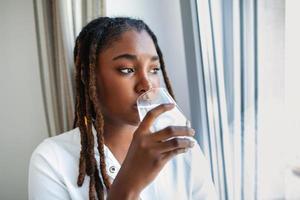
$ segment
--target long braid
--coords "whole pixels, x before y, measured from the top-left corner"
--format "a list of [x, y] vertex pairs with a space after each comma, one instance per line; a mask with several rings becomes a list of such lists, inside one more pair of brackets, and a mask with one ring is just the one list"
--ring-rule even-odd
[[97, 93], [96, 82], [96, 77], [95, 65], [97, 57], [96, 54], [97, 44], [97, 40], [95, 39], [92, 43], [92, 47], [90, 53], [90, 68], [89, 68], [91, 76], [90, 77], [89, 93], [94, 106], [94, 111], [95, 109], [96, 115], [95, 127], [97, 134], [97, 140], [98, 146], [97, 146], [100, 157], [100, 168], [103, 180], [105, 185], [107, 189], [109, 189], [111, 185], [106, 172], [106, 167], [104, 149], [104, 132], [103, 134], [104, 123], [103, 116], [101, 112], [100, 103], [98, 99]]
[[157, 52], [160, 60], [161, 68], [164, 80], [166, 86], [168, 91], [175, 101], [176, 101], [175, 96], [173, 90], [171, 86], [170, 80], [169, 79], [165, 68], [165, 64], [163, 58], [163, 56], [157, 44]]
[[[87, 82], [86, 95], [89, 100], [93, 105], [94, 111], [95, 109], [96, 115], [95, 126], [97, 134], [97, 143], [98, 143], [97, 147], [100, 157], [100, 162], [99, 164], [101, 172], [105, 187], [109, 189], [110, 187], [110, 183], [106, 171], [105, 159], [104, 148], [103, 127], [104, 123], [103, 119], [99, 105], [100, 105], [97, 94], [96, 85], [96, 80], [95, 76], [96, 72], [95, 69], [97, 57], [96, 53], [97, 47], [98, 42], [96, 37], [92, 42], [89, 54], [89, 69], [87, 74], [89, 74], [89, 79]], [[97, 193], [98, 199], [104, 199], [103, 187], [103, 183], [99, 183], [101, 180], [99, 176], [98, 169], [96, 170], [97, 166], [96, 161], [94, 155], [94, 150], [91, 151], [90, 159], [93, 159], [91, 165], [94, 166], [90, 175], [91, 179], [90, 186], [90, 199], [94, 199], [95, 190], [97, 187]], [[94, 148], [94, 139], [92, 129], [90, 133], [93, 138], [90, 139], [93, 140], [91, 147]], [[97, 184], [95, 186], [95, 179], [97, 180]], [[93, 123], [91, 119], [91, 125]]]
[[76, 105], [75, 110], [76, 116], [74, 121], [74, 125], [78, 126], [80, 130], [81, 134], [80, 133], [81, 141], [81, 147], [79, 163], [79, 173], [77, 182], [78, 186], [82, 186], [86, 173], [86, 168], [87, 140], [87, 136], [84, 121], [84, 115], [85, 111], [84, 107], [85, 101], [84, 103], [85, 98], [79, 98], [84, 95], [83, 94], [81, 78], [81, 64], [79, 50], [80, 52], [80, 43], [79, 38], [76, 43], [75, 52], [74, 51], [75, 62], [76, 74], [75, 78], [76, 82]]
[[88, 89], [89, 86], [86, 84], [85, 90], [86, 108], [87, 112], [85, 118], [85, 122], [87, 131], [88, 143], [88, 154], [89, 168], [87, 169], [87, 173], [90, 177], [89, 195], [89, 199], [91, 200], [95, 200], [96, 199], [95, 194], [96, 190], [95, 189], [95, 169], [96, 163], [94, 153], [94, 137], [92, 132], [91, 123], [90, 106], [90, 102], [87, 89]]
[[[88, 77], [84, 80], [81, 81], [81, 66], [82, 66], [79, 60], [80, 50], [80, 44], [78, 41], [76, 47], [78, 51], [75, 57], [76, 74], [77, 90], [76, 107], [77, 113], [76, 111], [77, 116], [74, 121], [74, 124], [78, 124], [76, 125], [79, 126], [81, 134], [81, 149], [79, 163], [79, 174], [77, 183], [80, 187], [83, 183], [86, 172], [88, 170], [87, 174], [90, 176], [90, 180], [89, 199], [95, 199], [95, 190], [97, 193], [98, 199], [103, 199], [103, 188], [98, 186], [100, 180], [94, 156], [94, 149], [93, 151], [94, 144], [94, 140], [92, 131], [90, 127], [91, 122], [90, 117], [91, 119], [90, 111], [89, 98], [87, 94], [89, 88], [85, 88], [85, 99], [79, 97], [82, 96], [82, 91], [84, 92], [80, 87], [82, 82], [89, 82]], [[80, 103], [80, 99], [84, 100], [83, 105], [85, 102], [85, 109], [81, 107], [82, 103]], [[78, 110], [85, 111], [85, 115], [82, 115], [82, 112], [78, 112]], [[85, 87], [89, 87], [88, 85]]]
[[99, 171], [96, 165], [95, 170], [95, 176], [94, 174], [95, 180], [95, 185], [97, 196], [99, 200], [104, 200], [104, 196], [103, 193], [104, 195], [103, 189], [102, 180], [101, 180], [99, 175]]
[[[74, 53], [75, 62], [76, 70], [76, 89], [77, 93], [76, 100], [76, 116], [74, 120], [74, 125], [77, 125], [79, 127], [81, 136], [81, 144], [82, 148], [80, 154], [79, 165], [78, 186], [81, 186], [83, 183], [85, 174], [90, 176], [89, 199], [96, 199], [94, 194], [97, 194], [98, 199], [104, 199], [103, 186], [102, 182], [99, 176], [99, 172], [97, 166], [94, 155], [94, 139], [93, 134], [91, 128], [90, 129], [93, 120], [91, 120], [92, 114], [90, 113], [95, 113], [92, 106], [90, 106], [90, 100], [89, 96], [90, 87], [93, 88], [95, 87], [95, 81], [90, 81], [90, 77], [87, 72], [86, 65], [80, 63], [79, 59], [84, 59], [85, 57], [80, 54], [81, 45], [79, 45], [81, 41], [86, 36], [88, 32], [85, 30], [85, 34], [78, 36]], [[109, 187], [110, 186], [105, 169], [104, 152], [103, 148], [104, 144], [103, 133], [103, 118], [98, 108], [96, 119], [95, 118], [96, 123], [98, 146], [98, 150], [102, 161], [100, 163], [101, 171], [102, 175], [106, 181], [106, 186]], [[95, 59], [91, 59], [94, 61], [87, 63], [89, 63], [88, 67], [92, 73], [90, 73], [94, 78]], [[95, 102], [99, 105], [94, 96], [92, 103]], [[79, 98], [83, 96], [86, 98]], [[95, 52], [95, 46], [93, 51]], [[92, 53], [95, 55], [97, 53]], [[102, 145], [102, 150], [100, 149]], [[99, 126], [98, 121], [100, 124]]]
[[[81, 147], [79, 163], [79, 172], [77, 184], [78, 186], [82, 186], [86, 174], [90, 177], [89, 192], [89, 199], [96, 199], [96, 195], [99, 200], [104, 199], [104, 186], [108, 191], [111, 186], [106, 170], [105, 156], [104, 151], [104, 119], [101, 111], [98, 93], [96, 85], [96, 66], [101, 67], [96, 65], [98, 55], [101, 49], [105, 49], [105, 47], [109, 46], [110, 42], [119, 37], [124, 32], [128, 30], [134, 29], [138, 31], [144, 30], [148, 32], [154, 42], [159, 58], [165, 84], [170, 95], [174, 98], [174, 94], [166, 71], [162, 53], [158, 45], [156, 37], [146, 24], [142, 21], [129, 18], [115, 18], [101, 17], [92, 21], [83, 28], [76, 40], [76, 45], [74, 49], [74, 58], [76, 70], [76, 99], [75, 108], [74, 129], [76, 125], [80, 129]], [[97, 149], [99, 153], [100, 160], [99, 166], [102, 179], [100, 178], [94, 151], [94, 137], [92, 129], [93, 124], [96, 130], [97, 142]]]

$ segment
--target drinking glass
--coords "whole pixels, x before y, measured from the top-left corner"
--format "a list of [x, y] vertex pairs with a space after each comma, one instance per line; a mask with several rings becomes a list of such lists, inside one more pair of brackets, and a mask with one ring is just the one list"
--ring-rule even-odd
[[[153, 133], [163, 129], [169, 126], [184, 126], [191, 127], [190, 122], [185, 116], [175, 101], [168, 92], [165, 88], [152, 88], [138, 97], [137, 102], [137, 106], [140, 120], [142, 121], [148, 112], [161, 104], [171, 104], [169, 103], [176, 104], [174, 108], [159, 115], [155, 120], [149, 130]], [[177, 136], [175, 137], [182, 138], [186, 138], [190, 140], [195, 141], [193, 137], [189, 136]], [[173, 136], [172, 138], [168, 138], [170, 139], [174, 138]]]

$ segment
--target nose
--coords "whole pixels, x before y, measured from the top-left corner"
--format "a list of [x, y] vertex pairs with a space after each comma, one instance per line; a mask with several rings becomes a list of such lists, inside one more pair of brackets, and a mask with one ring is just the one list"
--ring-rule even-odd
[[151, 89], [152, 87], [151, 79], [150, 81], [149, 78], [146, 76], [144, 75], [140, 77], [136, 86], [136, 91], [139, 95]]

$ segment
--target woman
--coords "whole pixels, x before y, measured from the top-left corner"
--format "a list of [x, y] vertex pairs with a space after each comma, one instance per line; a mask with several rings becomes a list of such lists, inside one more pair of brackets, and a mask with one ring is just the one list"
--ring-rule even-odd
[[140, 199], [164, 199], [168, 200], [181, 199], [216, 199], [216, 194], [211, 180], [210, 173], [207, 163], [197, 143], [193, 144], [190, 140], [182, 138], [167, 139], [177, 136], [194, 136], [194, 131], [187, 127], [178, 127], [172, 126], [152, 134], [149, 130], [150, 126], [158, 115], [173, 108], [174, 105], [161, 105], [149, 112], [141, 123], [139, 119], [136, 103], [137, 97], [151, 88], [160, 87], [159, 71], [162, 70], [163, 77], [169, 93], [174, 97], [165, 68], [162, 54], [154, 34], [143, 21], [129, 18], [115, 18], [101, 17], [92, 21], [83, 28], [76, 40], [74, 55], [76, 70], [76, 113], [74, 123], [74, 129], [60, 135], [44, 140], [33, 153], [30, 163], [29, 178], [29, 199]]

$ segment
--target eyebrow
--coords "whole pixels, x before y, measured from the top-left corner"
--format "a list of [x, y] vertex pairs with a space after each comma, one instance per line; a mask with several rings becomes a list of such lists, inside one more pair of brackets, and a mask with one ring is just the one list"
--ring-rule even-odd
[[[124, 59], [133, 60], [137, 60], [137, 56], [132, 54], [122, 54], [120, 55], [119, 55], [113, 58], [112, 60]], [[152, 56], [151, 59], [151, 61], [155, 61], [159, 60], [159, 57], [157, 56]]]

